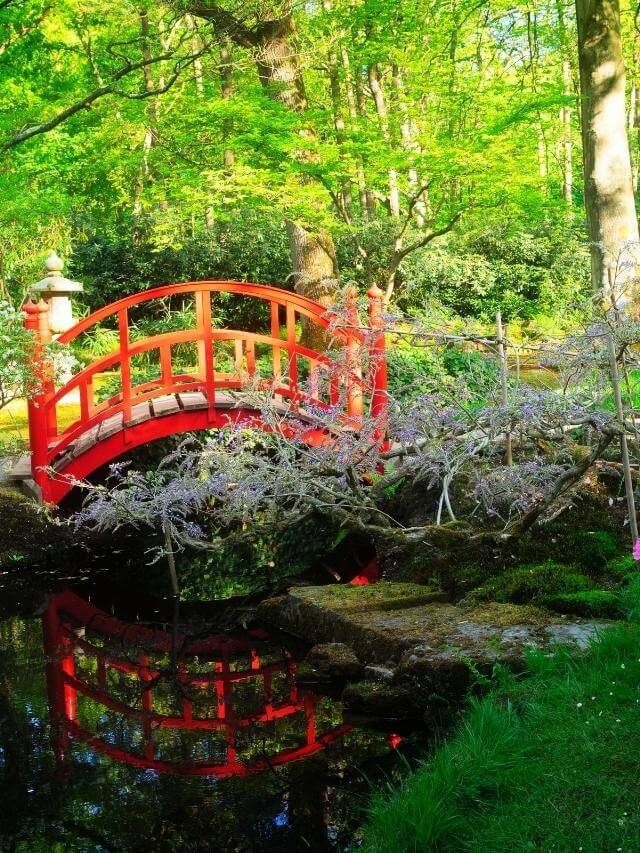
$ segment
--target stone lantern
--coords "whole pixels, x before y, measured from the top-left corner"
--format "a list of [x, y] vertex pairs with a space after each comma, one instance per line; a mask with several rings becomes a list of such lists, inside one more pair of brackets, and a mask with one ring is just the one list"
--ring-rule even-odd
[[62, 275], [64, 263], [54, 250], [45, 261], [45, 268], [48, 275], [31, 288], [34, 293], [44, 299], [48, 306], [49, 327], [52, 335], [56, 336], [66, 331], [78, 321], [73, 316], [71, 294], [84, 291], [81, 283], [69, 280]]

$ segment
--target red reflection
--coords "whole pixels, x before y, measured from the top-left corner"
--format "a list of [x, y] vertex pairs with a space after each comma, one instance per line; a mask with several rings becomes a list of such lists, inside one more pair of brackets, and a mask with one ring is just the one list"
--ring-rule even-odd
[[[316, 694], [299, 692], [295, 682], [295, 663], [289, 655], [275, 662], [261, 663], [255, 639], [240, 640], [218, 635], [199, 640], [122, 622], [99, 610], [70, 591], [51, 596], [43, 621], [47, 683], [56, 758], [61, 769], [65, 766], [71, 737], [118, 761], [134, 766], [177, 775], [226, 777], [246, 775], [299, 760], [318, 752], [351, 730], [347, 725], [334, 726], [320, 733], [316, 731], [316, 707], [320, 697]], [[304, 715], [304, 742], [302, 746], [280, 750], [260, 758], [243, 762], [238, 757], [236, 741], [239, 731], [296, 714]], [[216, 730], [224, 733], [224, 761], [215, 763], [184, 757], [174, 761], [157, 757], [157, 730], [174, 730], [202, 732], [204, 738]], [[124, 721], [129, 720], [139, 724], [142, 744], [136, 751], [115, 746], [96, 733], [87, 730], [78, 723], [78, 696], [87, 698]], [[154, 692], [167, 676], [155, 661], [161, 656], [171, 654], [173, 648], [180, 649], [180, 660], [173, 674], [180, 694], [180, 713], [164, 714], [154, 709]], [[262, 703], [258, 711], [240, 716], [234, 708], [234, 686], [252, 681], [259, 685]], [[134, 691], [138, 701], [125, 701], [110, 685], [109, 673], [121, 673], [138, 688]], [[205, 691], [207, 716], [194, 716], [193, 690]], [[275, 701], [271, 684], [275, 676], [285, 677], [287, 695], [285, 700]], [[81, 658], [83, 672], [89, 670], [91, 677], [84, 677], [76, 671]], [[85, 628], [95, 640], [90, 642], [83, 635]], [[238, 654], [247, 662], [238, 669]]]

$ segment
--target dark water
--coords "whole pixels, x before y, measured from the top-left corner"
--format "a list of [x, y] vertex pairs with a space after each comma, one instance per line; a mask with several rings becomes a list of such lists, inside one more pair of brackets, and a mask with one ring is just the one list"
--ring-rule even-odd
[[399, 776], [420, 735], [398, 738], [393, 727], [347, 719], [339, 701], [296, 685], [296, 663], [305, 652], [286, 637], [269, 635], [261, 627], [220, 631], [215, 619], [185, 624], [183, 613], [168, 622], [123, 619], [103, 602], [60, 589], [55, 596], [42, 598], [42, 616], [12, 616], [0, 623], [0, 849], [23, 851], [199, 850], [234, 851], [355, 850], [372, 783]]

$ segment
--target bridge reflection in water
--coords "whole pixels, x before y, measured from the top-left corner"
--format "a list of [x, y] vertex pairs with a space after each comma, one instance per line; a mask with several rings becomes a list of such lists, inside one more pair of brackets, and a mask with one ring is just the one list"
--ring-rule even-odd
[[[323, 708], [320, 695], [299, 689], [295, 682], [296, 662], [287, 650], [276, 655], [259, 630], [238, 639], [220, 634], [201, 638], [187, 636], [174, 628], [172, 632], [124, 623], [67, 590], [51, 596], [43, 618], [47, 684], [55, 755], [60, 771], [68, 765], [72, 740], [82, 743], [92, 750], [134, 767], [181, 776], [244, 776], [308, 758], [343, 736], [352, 729]], [[284, 728], [278, 721], [292, 723]]]

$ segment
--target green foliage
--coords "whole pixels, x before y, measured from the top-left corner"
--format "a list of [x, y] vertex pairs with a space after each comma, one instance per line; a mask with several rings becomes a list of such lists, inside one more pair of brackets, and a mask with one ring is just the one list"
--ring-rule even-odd
[[[183, 598], [192, 600], [220, 598], [251, 593], [272, 588], [285, 579], [298, 576], [309, 570], [322, 557], [330, 559], [332, 532], [325, 523], [317, 520], [308, 520], [292, 528], [248, 540], [241, 540], [205, 556], [195, 557], [191, 554], [181, 560], [180, 571]], [[335, 536], [333, 547], [340, 543]]]
[[567, 593], [544, 595], [538, 599], [536, 603], [563, 614], [574, 614], [587, 617], [617, 618], [623, 615], [623, 609], [619, 595], [610, 591], [597, 589]]
[[583, 531], [577, 534], [572, 543], [571, 553], [572, 559], [586, 571], [597, 572], [604, 570], [608, 563], [618, 555], [620, 548], [618, 538], [608, 531], [597, 531]]
[[456, 346], [438, 347], [412, 345], [400, 337], [388, 351], [389, 379], [389, 387], [397, 397], [414, 398], [433, 390], [442, 388], [443, 384], [453, 385], [452, 380], [461, 377], [471, 394], [481, 393], [490, 385], [497, 381], [498, 368], [496, 362], [487, 356], [476, 351], [465, 351]]
[[575, 660], [560, 651], [551, 657], [538, 653], [530, 655], [528, 675], [520, 678], [504, 675], [485, 699], [472, 702], [452, 737], [434, 750], [434, 754], [399, 787], [375, 794], [362, 849], [371, 853], [407, 853], [418, 850], [494, 851], [539, 849], [632, 850], [640, 848], [640, 789], [635, 758], [640, 745], [637, 717], [640, 630], [636, 624], [625, 624], [601, 634], [590, 653]]
[[605, 573], [618, 580], [624, 580], [635, 574], [638, 570], [638, 563], [631, 554], [627, 554], [608, 561], [605, 568]]
[[423, 306], [425, 299], [436, 298], [445, 306], [464, 316], [475, 317], [491, 322], [499, 309], [507, 320], [524, 320], [535, 325], [545, 318], [555, 317], [559, 323], [569, 321], [568, 306], [573, 305], [573, 319], [578, 318], [577, 309], [587, 303], [589, 295], [589, 260], [583, 233], [568, 228], [562, 221], [547, 220], [535, 231], [518, 230], [510, 232], [499, 227], [482, 231], [477, 235], [450, 241], [447, 245], [429, 249], [410, 258], [405, 265], [406, 283], [401, 302], [408, 308]]
[[34, 339], [32, 333], [25, 329], [22, 312], [14, 308], [9, 302], [0, 300], [0, 410], [14, 399], [28, 395], [35, 387], [35, 378], [33, 372]]

